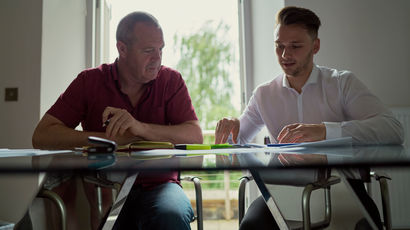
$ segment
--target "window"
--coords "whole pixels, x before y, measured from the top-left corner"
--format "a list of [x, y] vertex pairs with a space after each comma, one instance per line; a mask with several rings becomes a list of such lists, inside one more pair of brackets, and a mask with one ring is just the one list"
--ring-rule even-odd
[[195, 109], [205, 135], [204, 142], [213, 143], [213, 132], [218, 120], [226, 116], [238, 116], [240, 111], [240, 97], [238, 19], [237, 1], [203, 0], [175, 0], [171, 1], [161, 0], [144, 1], [140, 0], [110, 0], [111, 10], [110, 33], [110, 61], [114, 61], [117, 56], [115, 33], [119, 20], [127, 14], [134, 11], [147, 11], [156, 17], [163, 29], [165, 45], [163, 52], [163, 65], [177, 69], [182, 75], [187, 84]]
[[[230, 116], [239, 116], [241, 105], [239, 55], [238, 8], [238, 0], [152, 0], [148, 1], [142, 0], [110, 0], [111, 8], [110, 35], [110, 61], [114, 61], [117, 56], [115, 33], [119, 20], [127, 14], [134, 11], [146, 11], [157, 18], [163, 30], [165, 45], [163, 52], [162, 64], [180, 71], [186, 83], [204, 134], [204, 143], [214, 143], [214, 131], [217, 121], [223, 117]], [[227, 171], [207, 172], [183, 172], [183, 174], [192, 174], [202, 177], [202, 181], [204, 204], [204, 210], [208, 206], [207, 197], [213, 197], [213, 203], [222, 204], [222, 208], [217, 211], [213, 210], [208, 213], [219, 213], [212, 217], [204, 216], [204, 219], [232, 219], [237, 202], [238, 179], [242, 174], [238, 172], [231, 173]], [[191, 200], [195, 200], [193, 190], [190, 184], [183, 184], [184, 190]], [[224, 229], [237, 229], [237, 220], [230, 220], [230, 225]], [[214, 158], [205, 156], [204, 162], [214, 163]], [[214, 229], [211, 224], [205, 223], [205, 229]]]

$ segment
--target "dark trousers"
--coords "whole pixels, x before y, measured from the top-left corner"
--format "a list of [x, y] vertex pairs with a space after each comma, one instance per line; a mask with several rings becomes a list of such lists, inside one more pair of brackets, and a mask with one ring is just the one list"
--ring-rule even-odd
[[[262, 197], [259, 197], [251, 204], [242, 221], [239, 229], [242, 230], [254, 229], [265, 230], [279, 229], [271, 213]], [[379, 229], [383, 229], [381, 220], [379, 212], [375, 203], [367, 193], [362, 180], [348, 179], [349, 184], [350, 184], [364, 205], [367, 211]], [[356, 228], [365, 229], [371, 229], [369, 224], [365, 221], [359, 221], [362, 223]]]

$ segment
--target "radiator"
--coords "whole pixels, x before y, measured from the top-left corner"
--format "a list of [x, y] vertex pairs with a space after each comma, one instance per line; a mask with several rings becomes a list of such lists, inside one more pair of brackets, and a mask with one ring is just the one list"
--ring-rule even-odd
[[[382, 171], [390, 176], [392, 179], [389, 183], [390, 200], [391, 204], [392, 222], [392, 227], [395, 229], [410, 229], [410, 168], [384, 169], [376, 169], [376, 171]], [[401, 122], [404, 129], [405, 136], [405, 140], [404, 144], [407, 146], [410, 146], [410, 107], [402, 107], [398, 108], [391, 108], [391, 110], [397, 119]], [[372, 197], [376, 202], [379, 208], [382, 217], [382, 209], [380, 195], [379, 184], [374, 182], [371, 183]]]

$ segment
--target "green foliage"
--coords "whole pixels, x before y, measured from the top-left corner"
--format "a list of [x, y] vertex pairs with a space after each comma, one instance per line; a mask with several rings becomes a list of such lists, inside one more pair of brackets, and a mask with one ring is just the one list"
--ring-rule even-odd
[[201, 124], [202, 129], [214, 129], [218, 120], [227, 116], [238, 116], [239, 113], [231, 103], [231, 95], [233, 95], [233, 87], [230, 76], [232, 66], [236, 60], [235, 58], [232, 44], [224, 39], [229, 31], [230, 27], [221, 21], [216, 27], [212, 26], [212, 21], [208, 21], [197, 31], [189, 35], [185, 35], [180, 37], [176, 34], [174, 36], [174, 48], [176, 53], [181, 56], [177, 64], [176, 69], [180, 71], [186, 82], [196, 113]]
[[203, 143], [206, 144], [214, 144], [215, 142], [215, 136], [213, 135], [211, 136], [204, 136], [203, 139]]

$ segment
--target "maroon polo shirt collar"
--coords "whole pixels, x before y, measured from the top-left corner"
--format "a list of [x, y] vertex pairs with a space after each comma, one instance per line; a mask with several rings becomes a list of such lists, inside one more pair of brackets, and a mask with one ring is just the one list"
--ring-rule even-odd
[[[118, 62], [118, 57], [113, 64], [111, 66], [111, 74], [112, 78], [114, 81], [117, 89], [120, 93], [122, 97], [132, 109], [133, 112], [137, 109], [139, 104], [141, 104], [145, 99], [146, 101], [147, 97], [149, 94], [156, 79], [156, 78], [152, 80], [145, 84], [145, 90], [141, 97], [137, 103], [135, 107], [133, 107], [131, 102], [129, 99], [128, 95], [127, 95], [121, 91], [121, 87], [119, 81]], [[160, 72], [160, 70], [157, 75], [158, 78], [158, 76]], [[162, 70], [162, 65], [161, 68]]]

